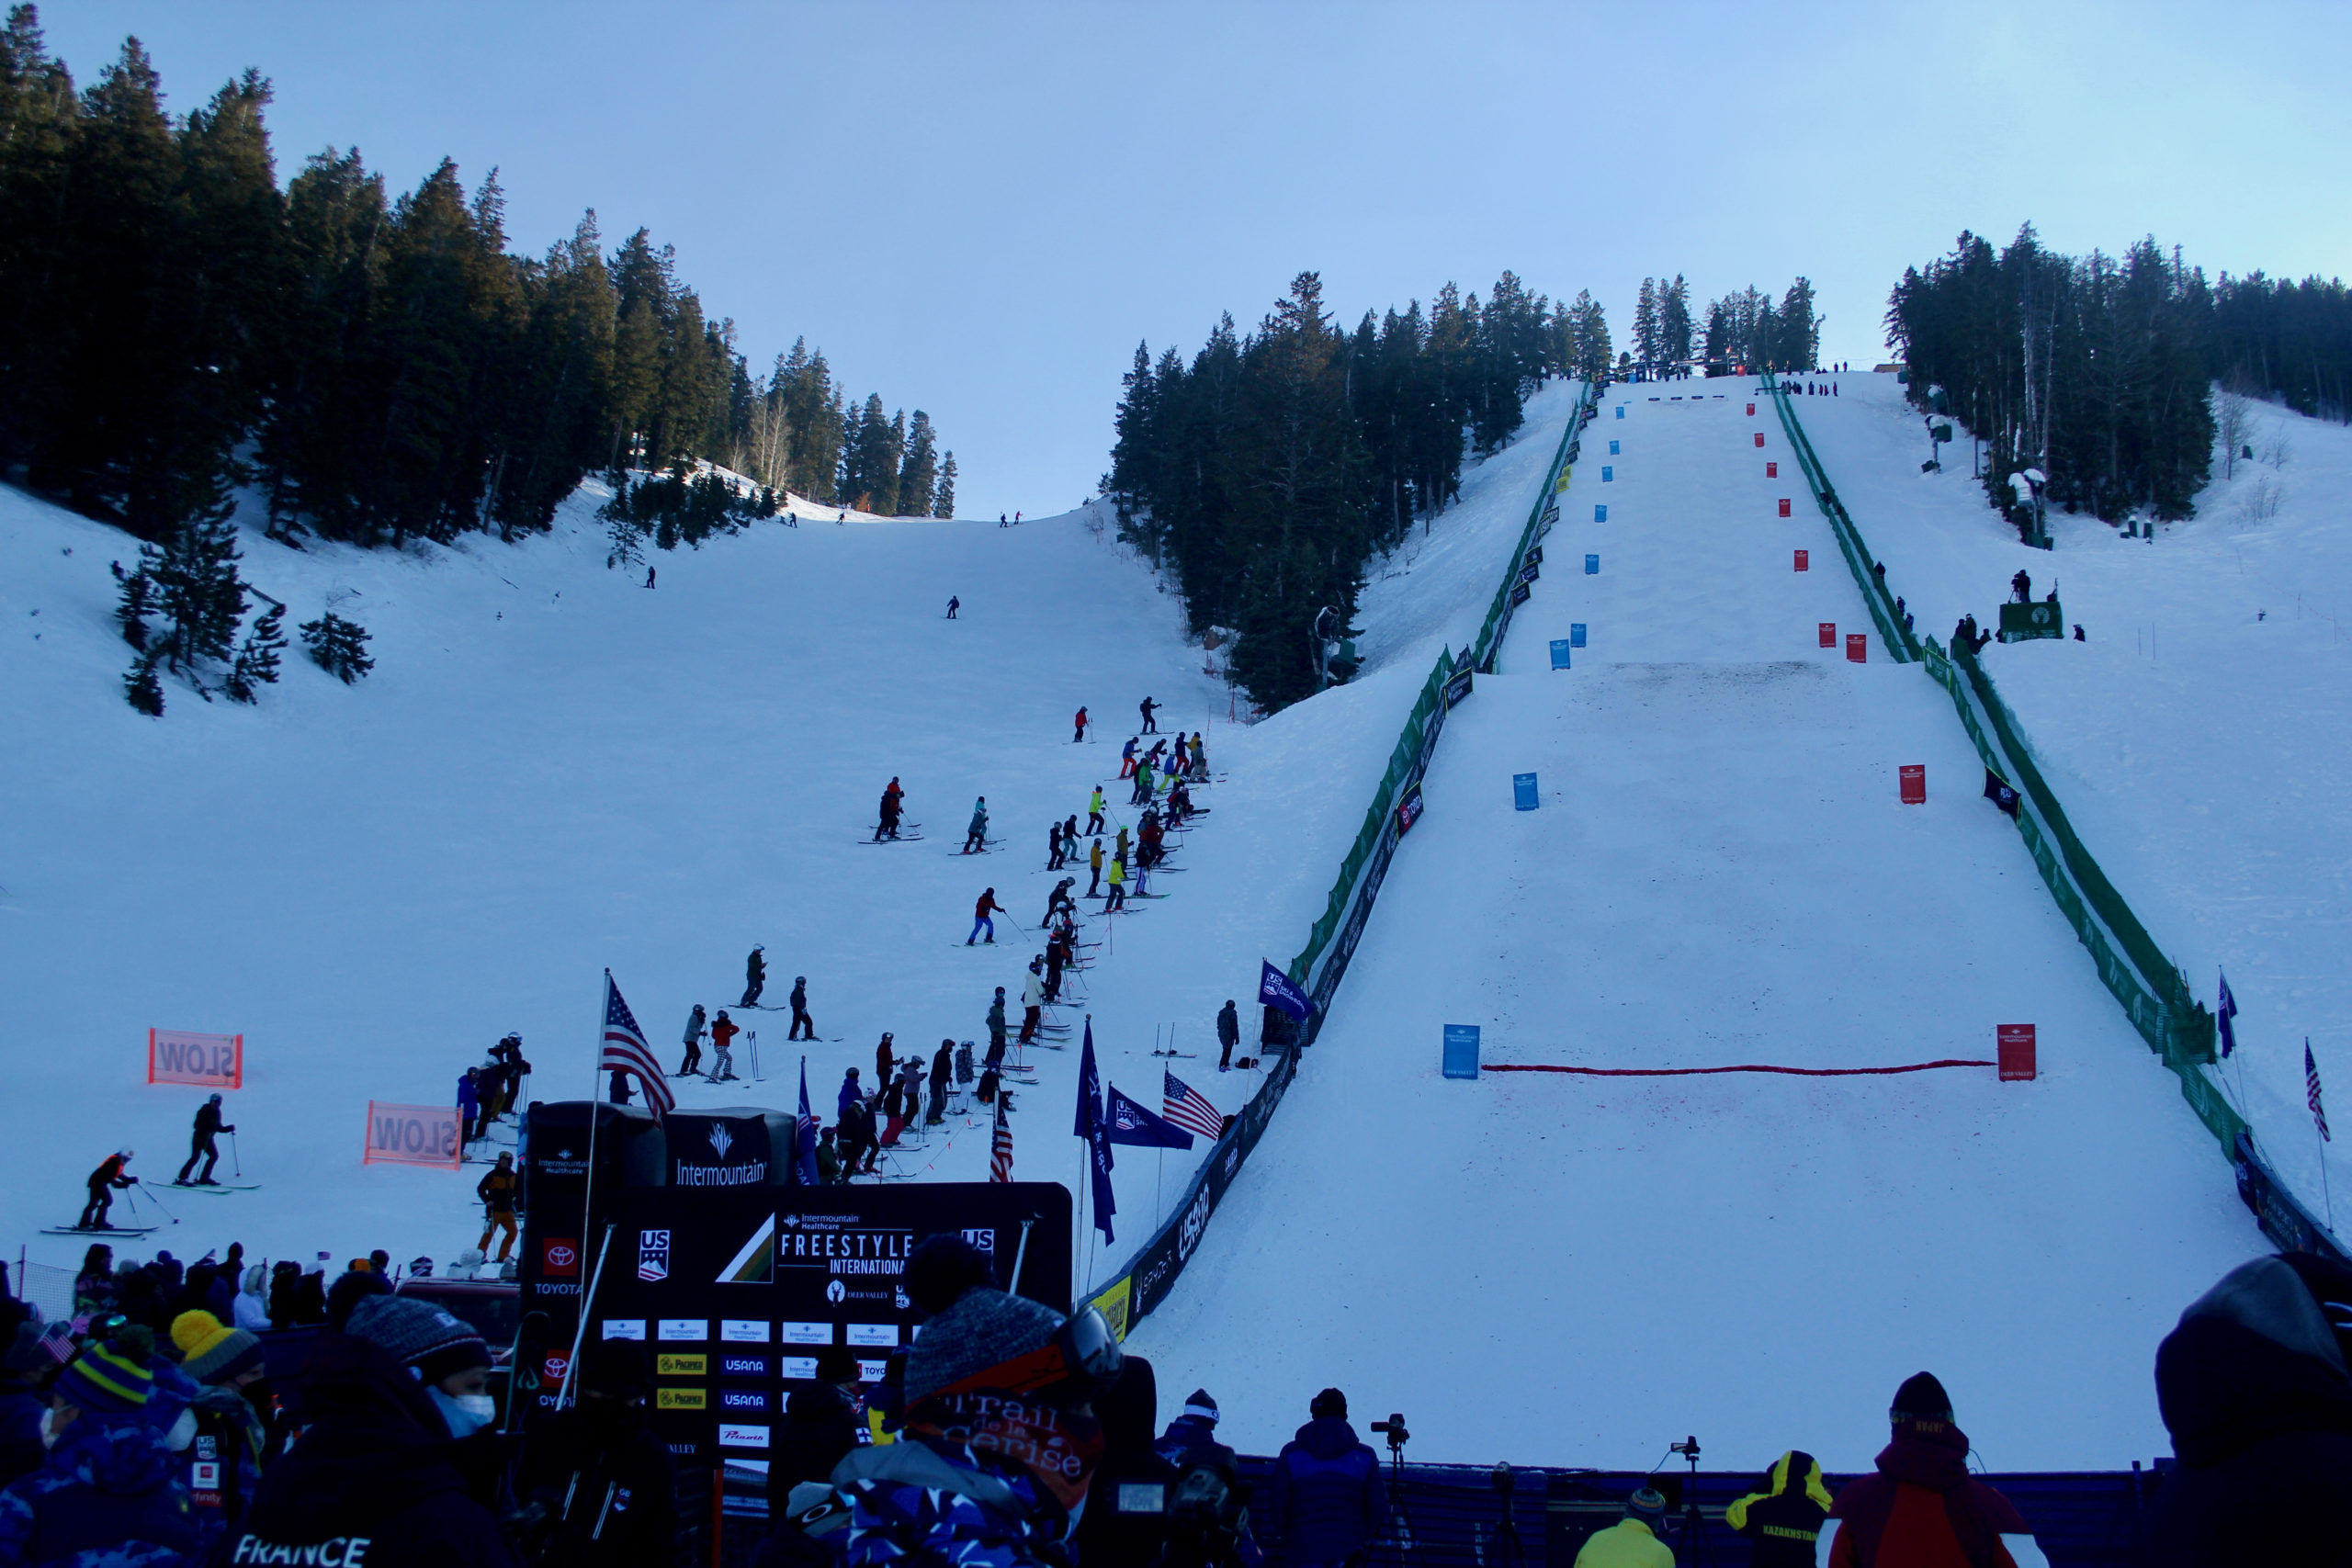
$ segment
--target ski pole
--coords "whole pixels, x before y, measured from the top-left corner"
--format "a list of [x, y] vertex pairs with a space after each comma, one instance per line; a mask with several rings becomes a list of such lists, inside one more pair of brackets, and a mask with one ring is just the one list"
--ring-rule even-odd
[[145, 1190], [148, 1200], [175, 1225], [181, 1223], [143, 1181], [136, 1182], [131, 1190], [135, 1200], [138, 1191]]
[[232, 1172], [237, 1179], [242, 1179], [241, 1156], [238, 1150], [235, 1133], [232, 1131], [229, 1134], [232, 1142]]

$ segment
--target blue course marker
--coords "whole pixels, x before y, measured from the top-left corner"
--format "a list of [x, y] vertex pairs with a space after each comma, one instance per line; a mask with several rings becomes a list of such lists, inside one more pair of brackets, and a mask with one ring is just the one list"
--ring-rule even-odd
[[1611, 439], [1609, 445], [1610, 456], [1622, 455], [1620, 440]]
[[1513, 783], [1515, 808], [1521, 811], [1538, 809], [1540, 803], [1538, 790], [1538, 775], [1533, 773], [1513, 774]]
[[1615, 411], [1615, 418], [1622, 420], [1625, 417], [1625, 411], [1623, 405], [1617, 405]]
[[1572, 623], [1570, 628], [1569, 645], [1574, 648], [1583, 648], [1587, 646], [1587, 626], [1583, 623]]
[[1613, 482], [1613, 466], [1603, 466], [1601, 472], [1602, 482]]
[[1584, 558], [1584, 570], [1587, 575], [1597, 575], [1600, 571], [1600, 558], [1598, 554], [1587, 553]]
[[1594, 521], [1599, 523], [1607, 522], [1607, 507], [1605, 503], [1596, 503]]
[[1479, 1075], [1480, 1026], [1450, 1024], [1442, 1026], [1442, 1076], [1450, 1079], [1476, 1079]]
[[1551, 668], [1555, 670], [1564, 670], [1571, 668], [1571, 648], [1577, 645], [1570, 639], [1552, 639], [1549, 644]]

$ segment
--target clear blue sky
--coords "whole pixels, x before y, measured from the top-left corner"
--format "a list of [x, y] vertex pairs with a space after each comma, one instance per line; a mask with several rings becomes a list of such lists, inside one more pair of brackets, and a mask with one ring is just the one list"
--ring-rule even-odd
[[1449, 277], [1482, 294], [1506, 266], [1555, 298], [1591, 288], [1622, 343], [1641, 276], [1683, 272], [1699, 298], [1811, 276], [1826, 316], [1824, 358], [1877, 360], [1888, 288], [1968, 228], [2004, 241], [2029, 218], [2056, 247], [2116, 251], [2149, 231], [2214, 272], [2352, 273], [2352, 100], [2340, 77], [2352, 46], [2352, 7], [2342, 4], [1868, 4], [1179, 5], [359, 4], [252, 0], [52, 0], [41, 7], [51, 43], [86, 84], [134, 32], [153, 54], [176, 110], [250, 64], [272, 79], [281, 179], [316, 149], [353, 145], [401, 187], [451, 155], [470, 183], [499, 166], [516, 246], [537, 252], [595, 207], [609, 242], [648, 225], [714, 314], [733, 316], [755, 368], [806, 333], [853, 392], [929, 411], [959, 457], [965, 513], [1060, 512], [1091, 492], [1106, 463], [1118, 382], [1138, 338], [1194, 348], [1222, 309], [1252, 324], [1297, 270], [1317, 268], [1341, 316], [1430, 295]]

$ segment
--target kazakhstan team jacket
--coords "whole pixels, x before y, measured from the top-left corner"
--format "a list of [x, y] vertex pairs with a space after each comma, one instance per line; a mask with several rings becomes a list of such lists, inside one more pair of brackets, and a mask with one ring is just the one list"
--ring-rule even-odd
[[1790, 1450], [1782, 1455], [1761, 1480], [1758, 1490], [1735, 1500], [1725, 1511], [1726, 1525], [1752, 1541], [1751, 1568], [1809, 1568], [1816, 1562], [1816, 1540], [1833, 1505], [1817, 1461], [1803, 1450]]

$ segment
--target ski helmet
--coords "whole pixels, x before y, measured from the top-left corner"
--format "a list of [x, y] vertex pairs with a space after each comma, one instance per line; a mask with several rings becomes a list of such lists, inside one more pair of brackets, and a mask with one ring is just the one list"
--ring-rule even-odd
[[209, 1097], [209, 1103], [217, 1105], [222, 1102], [222, 1098], [221, 1094], [218, 1092], [214, 1092]]
[[795, 981], [796, 985], [805, 985], [806, 981], [804, 976], [796, 976]]
[[119, 1151], [121, 1159], [128, 1160], [134, 1156], [135, 1151], [128, 1146]]

